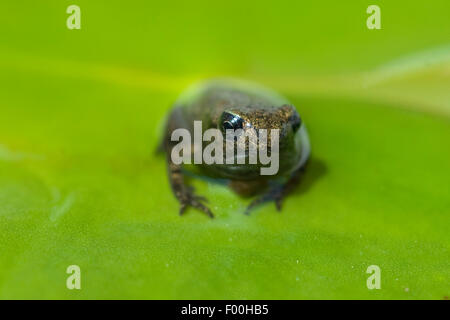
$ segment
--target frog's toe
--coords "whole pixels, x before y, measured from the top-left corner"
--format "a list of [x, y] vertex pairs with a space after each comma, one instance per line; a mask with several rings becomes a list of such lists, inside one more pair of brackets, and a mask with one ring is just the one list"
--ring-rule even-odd
[[281, 197], [274, 199], [274, 200], [277, 211], [281, 211], [282, 207], [282, 201], [283, 201], [282, 197]]
[[187, 204], [189, 203], [181, 203], [180, 205], [179, 214], [180, 216], [184, 214], [189, 205]]
[[194, 194], [193, 199], [197, 201], [202, 201], [207, 203], [209, 202], [207, 198], [203, 196], [199, 196], [195, 195]]
[[195, 204], [190, 204], [194, 207], [202, 211], [207, 214], [210, 218], [214, 218], [214, 215], [208, 207], [199, 202]]
[[202, 201], [207, 202], [207, 200], [205, 197], [194, 195], [189, 195], [189, 196], [182, 200], [179, 212], [181, 216], [184, 213], [188, 206], [190, 206], [199, 210], [203, 212], [209, 216], [210, 218], [214, 218], [214, 216], [211, 210], [206, 206], [202, 203]]

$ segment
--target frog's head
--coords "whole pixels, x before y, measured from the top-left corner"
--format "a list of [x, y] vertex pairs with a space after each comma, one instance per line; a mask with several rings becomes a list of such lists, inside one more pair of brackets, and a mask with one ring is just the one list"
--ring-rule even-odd
[[[279, 163], [279, 170], [276, 174], [281, 174], [289, 172], [299, 163], [301, 155], [301, 144], [300, 129], [302, 125], [301, 119], [298, 113], [294, 107], [290, 105], [283, 105], [279, 107], [253, 106], [241, 108], [224, 109], [217, 122], [218, 129], [221, 130], [225, 138], [224, 144], [228, 141], [226, 133], [231, 129], [246, 135], [246, 139], [233, 138], [235, 151], [239, 146], [245, 148], [245, 164], [237, 165], [230, 165], [225, 169], [229, 171], [231, 177], [237, 177], [241, 175], [251, 178], [260, 173], [260, 167], [268, 167], [265, 165], [261, 164], [259, 155], [261, 151], [269, 155], [278, 157]], [[256, 165], [249, 164], [249, 152], [252, 138], [257, 138], [258, 161]], [[274, 143], [278, 143], [278, 153], [272, 155]], [[234, 163], [238, 163], [239, 156], [236, 151], [235, 156]], [[278, 129], [278, 140], [275, 136], [274, 129]], [[267, 132], [267, 136], [264, 137], [263, 131]]]

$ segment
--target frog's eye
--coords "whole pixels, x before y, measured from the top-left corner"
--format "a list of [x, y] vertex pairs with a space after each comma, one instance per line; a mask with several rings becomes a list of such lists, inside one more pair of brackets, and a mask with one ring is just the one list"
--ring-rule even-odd
[[244, 121], [241, 117], [235, 114], [227, 112], [224, 112], [221, 117], [222, 124], [222, 128], [224, 131], [229, 130], [235, 130], [242, 129]]
[[223, 128], [224, 130], [233, 129], [233, 125], [232, 122], [228, 121], [225, 121], [223, 124]]

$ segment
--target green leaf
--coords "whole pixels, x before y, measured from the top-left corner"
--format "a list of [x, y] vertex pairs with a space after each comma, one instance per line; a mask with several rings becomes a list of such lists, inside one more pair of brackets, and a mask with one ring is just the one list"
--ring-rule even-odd
[[[409, 1], [407, 15], [402, 4], [382, 4], [383, 30], [365, 29], [365, 1], [343, 4], [332, 1], [319, 7], [308, 3], [233, 1], [226, 6], [211, 2], [159, 4], [135, 0], [123, 7], [104, 1], [77, 1], [83, 14], [82, 30], [65, 29], [66, 8], [71, 2], [57, 4], [49, 3], [29, 4], [25, 9], [14, 3], [0, 5], [4, 26], [0, 33], [0, 298], [79, 299], [145, 299], [441, 299], [449, 295], [450, 127], [448, 36], [448, 1], [437, 1], [433, 6]], [[269, 203], [246, 217], [243, 212], [249, 200], [241, 199], [223, 185], [199, 180], [193, 181], [199, 193], [207, 197], [217, 218], [212, 220], [191, 208], [182, 218], [167, 181], [164, 157], [154, 156], [164, 116], [183, 88], [198, 79], [225, 75], [254, 80], [284, 93], [296, 106], [309, 129], [313, 155], [300, 187], [285, 202], [281, 214]], [[81, 290], [66, 289], [67, 266], [78, 265], [81, 269]], [[368, 266], [377, 264], [381, 270], [381, 290], [367, 290]]]

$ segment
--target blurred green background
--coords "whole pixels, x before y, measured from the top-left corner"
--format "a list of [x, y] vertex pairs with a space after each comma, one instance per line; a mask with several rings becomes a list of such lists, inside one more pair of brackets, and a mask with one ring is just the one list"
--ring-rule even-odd
[[[437, 1], [184, 1], [1, 1], [0, 6], [0, 298], [79, 299], [304, 299], [443, 299], [449, 295], [450, 227], [450, 1]], [[242, 214], [247, 203], [223, 186], [195, 180], [196, 189], [208, 198], [217, 217], [214, 221], [193, 210], [181, 218], [167, 182], [164, 159], [152, 153], [159, 140], [162, 119], [183, 89], [194, 81], [217, 76], [231, 76], [255, 81], [281, 92], [295, 104], [310, 131], [313, 156], [302, 186], [284, 203], [283, 213], [277, 213], [273, 204], [263, 206], [248, 217]], [[73, 264], [81, 266], [82, 290], [66, 289], [66, 267]], [[66, 8], [73, 3], [81, 7], [81, 30], [66, 29]], [[371, 3], [381, 6], [381, 30], [366, 29], [367, 8]], [[367, 290], [367, 266], [378, 265], [381, 269], [381, 290]]]

